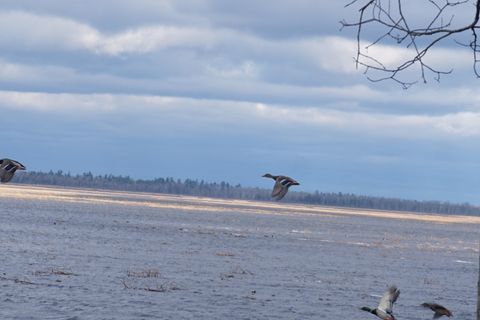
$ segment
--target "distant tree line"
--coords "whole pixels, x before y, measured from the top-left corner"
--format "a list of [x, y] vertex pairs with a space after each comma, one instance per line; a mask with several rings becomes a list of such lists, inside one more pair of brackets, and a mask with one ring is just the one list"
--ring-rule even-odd
[[[26, 184], [89, 188], [158, 193], [224, 198], [267, 201], [271, 200], [270, 195], [271, 190], [254, 187], [243, 187], [239, 184], [233, 186], [227, 182], [209, 182], [190, 179], [158, 178], [150, 180], [136, 179], [127, 176], [103, 175], [94, 175], [90, 172], [74, 175], [60, 171], [41, 172], [30, 171], [26, 172], [18, 172], [15, 176], [13, 181], [17, 183]], [[359, 195], [344, 193], [333, 193], [317, 192], [311, 193], [290, 191], [284, 201], [296, 203], [373, 209], [430, 213], [473, 215], [480, 215], [480, 207], [465, 203], [461, 204], [437, 201], [421, 201]]]

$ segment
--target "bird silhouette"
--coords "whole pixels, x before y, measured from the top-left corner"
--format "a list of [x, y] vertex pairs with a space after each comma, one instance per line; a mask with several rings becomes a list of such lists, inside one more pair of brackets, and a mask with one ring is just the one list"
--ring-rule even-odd
[[436, 303], [424, 303], [420, 306], [431, 309], [434, 312], [433, 319], [435, 319], [439, 318], [443, 316], [451, 317], [452, 315], [451, 311], [446, 308], [443, 306]]
[[271, 179], [275, 180], [275, 183], [272, 192], [271, 197], [278, 201], [280, 200], [286, 195], [288, 191], [290, 186], [295, 185], [300, 185], [297, 181], [287, 176], [279, 175], [278, 176], [268, 173], [263, 175], [263, 177], [271, 178]]
[[27, 168], [26, 167], [17, 161], [9, 159], [0, 159], [0, 182], [5, 183], [9, 182], [13, 177], [16, 171], [19, 170], [24, 170]]
[[400, 292], [395, 286], [391, 286], [385, 293], [381, 299], [379, 304], [377, 308], [373, 309], [366, 307], [362, 307], [361, 310], [369, 312], [375, 315], [379, 318], [383, 320], [396, 320], [392, 312], [393, 305], [399, 296]]

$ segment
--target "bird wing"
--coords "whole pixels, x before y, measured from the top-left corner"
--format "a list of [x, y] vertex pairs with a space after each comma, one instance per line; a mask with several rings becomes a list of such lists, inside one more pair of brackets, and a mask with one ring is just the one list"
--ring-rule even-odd
[[288, 184], [293, 185], [299, 185], [299, 184], [295, 179], [288, 177], [284, 177], [285, 179], [284, 178], [284, 183], [283, 183], [284, 185], [288, 183]]
[[270, 178], [274, 180], [277, 180], [275, 179], [279, 176], [275, 176], [268, 173], [264, 174], [262, 177]]
[[5, 160], [6, 159], [0, 159], [0, 180], [1, 182], [5, 182], [5, 176], [7, 172], [5, 168], [7, 164]]
[[25, 170], [26, 168], [24, 165], [17, 161], [9, 159], [3, 158], [5, 159], [0, 159], [0, 169], [3, 169], [7, 171], [11, 170], [12, 168], [16, 168], [13, 170]]
[[275, 197], [277, 201], [281, 200], [288, 192], [290, 186], [295, 185], [299, 185], [299, 183], [295, 180], [289, 177], [285, 176], [280, 176], [276, 179], [276, 183], [274, 189], [272, 193], [272, 197]]
[[6, 171], [2, 169], [1, 171], [0, 169], [0, 180], [2, 183], [6, 183], [10, 181], [13, 178], [15, 170], [11, 171]]
[[444, 315], [450, 316], [452, 315], [450, 310], [449, 310], [445, 307], [439, 304], [435, 303], [424, 303], [420, 306], [431, 309], [434, 313], [434, 319], [438, 318]]
[[277, 201], [282, 199], [287, 193], [288, 192], [288, 188], [292, 185], [298, 185], [299, 183], [295, 180], [289, 177], [280, 175], [281, 176], [277, 176], [276, 175], [275, 184], [273, 188], [271, 196], [277, 200]]
[[392, 286], [386, 291], [381, 300], [379, 304], [378, 309], [379, 309], [386, 312], [386, 313], [391, 314], [392, 312], [393, 305], [397, 299], [400, 293], [400, 291], [394, 286]]
[[17, 167], [15, 164], [16, 163], [10, 162], [4, 167], [4, 170], [9, 171], [13, 171], [11, 170], [15, 171]]
[[15, 160], [10, 160], [12, 165], [14, 165], [17, 169], [22, 170], [26, 169], [26, 167], [22, 164], [19, 162]]
[[277, 201], [281, 200], [287, 193], [288, 191], [288, 184], [287, 186], [283, 185], [282, 186], [281, 190], [277, 193], [276, 198]]
[[281, 177], [278, 177], [276, 180], [275, 184], [273, 188], [271, 196], [273, 197], [277, 197], [282, 191], [284, 187], [283, 186]]

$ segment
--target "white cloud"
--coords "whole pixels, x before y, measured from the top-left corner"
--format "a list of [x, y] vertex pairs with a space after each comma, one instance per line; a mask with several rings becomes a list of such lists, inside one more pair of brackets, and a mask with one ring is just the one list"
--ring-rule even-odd
[[75, 71], [69, 68], [54, 66], [33, 66], [5, 61], [0, 59], [0, 81], [8, 83], [15, 83], [19, 84], [32, 83], [47, 83], [52, 80], [57, 79], [64, 81], [76, 76]]
[[215, 39], [215, 35], [208, 29], [170, 26], [147, 26], [128, 30], [115, 34], [106, 34], [86, 24], [66, 18], [15, 11], [0, 12], [0, 43], [3, 47], [44, 50], [56, 50], [60, 49], [71, 50], [87, 50], [98, 54], [115, 55], [129, 53], [144, 53], [168, 47], [180, 46], [191, 47], [209, 47]]
[[470, 86], [430, 87], [419, 85], [418, 87], [414, 87], [406, 91], [396, 91], [389, 93], [385, 93], [383, 101], [386, 102], [396, 102], [404, 109], [408, 110], [411, 106], [422, 107], [424, 111], [421, 113], [441, 113], [457, 111], [469, 111], [480, 112], [480, 93], [476, 88], [476, 86], [468, 87]]
[[[356, 48], [356, 40], [334, 36], [322, 36], [305, 38], [269, 39], [248, 32], [218, 27], [175, 25], [150, 25], [130, 28], [114, 33], [105, 33], [87, 24], [66, 18], [15, 11], [0, 11], [0, 48], [11, 51], [40, 52], [82, 51], [105, 56], [140, 55], [177, 48], [189, 52], [198, 57], [198, 63], [209, 66], [206, 70], [216, 75], [237, 77], [238, 75], [254, 77], [258, 75], [258, 70], [262, 69], [268, 73], [269, 68], [277, 68], [285, 64], [292, 65], [306, 73], [313, 73], [319, 70], [340, 74], [358, 74], [353, 60]], [[459, 68], [471, 67], [471, 58], [466, 50], [438, 48], [432, 51], [428, 58], [432, 65], [443, 65], [444, 61], [452, 61], [452, 67]], [[396, 65], [413, 54], [412, 50], [390, 46], [378, 45], [369, 49], [368, 53], [375, 57], [381, 57], [381, 61], [387, 66]], [[215, 66], [215, 60], [224, 60], [234, 65], [240, 62], [241, 66]]]
[[0, 45], [5, 48], [21, 48], [25, 50], [29, 50], [33, 49], [40, 50], [54, 50], [57, 48], [63, 48], [69, 50], [76, 50], [93, 46], [100, 41], [101, 36], [99, 32], [90, 26], [69, 19], [51, 16], [37, 15], [25, 12], [11, 11], [0, 12]]
[[442, 116], [438, 118], [435, 122], [435, 126], [439, 129], [447, 133], [458, 136], [462, 136], [466, 137], [473, 136], [477, 137], [480, 136], [480, 113], [466, 112], [460, 112], [460, 113]]
[[121, 33], [109, 36], [104, 34], [98, 41], [88, 48], [93, 50], [98, 53], [104, 54], [115, 55], [133, 53], [141, 54], [172, 47], [177, 47], [190, 48], [194, 47], [199, 48], [207, 48], [212, 46], [217, 39], [215, 34], [208, 29], [202, 29], [185, 27], [163, 26], [152, 26], [150, 27], [144, 27], [125, 31]]
[[[16, 88], [23, 91], [88, 92], [128, 92], [134, 95], [165, 93], [176, 96], [208, 96], [217, 99], [260, 102], [278, 105], [312, 106], [316, 108], [331, 109], [341, 106], [340, 110], [355, 112], [370, 109], [381, 114], [383, 109], [398, 113], [413, 113], [413, 108], [423, 108], [424, 113], [449, 114], [480, 111], [480, 95], [475, 87], [441, 88], [415, 88], [407, 92], [403, 91], [374, 89], [366, 84], [333, 85], [329, 82], [331, 74], [336, 76], [337, 83], [342, 83], [343, 79], [357, 73], [353, 60], [356, 44], [352, 39], [331, 36], [267, 39], [248, 32], [222, 28], [163, 25], [140, 26], [111, 34], [105, 33], [81, 22], [59, 17], [15, 11], [2, 11], [0, 15], [0, 48], [14, 52], [24, 50], [31, 56], [47, 57], [49, 53], [36, 55], [37, 50], [49, 50], [58, 54], [63, 50], [93, 53], [94, 68], [67, 63], [60, 67], [54, 59], [47, 59], [48, 63], [27, 64], [15, 63], [0, 59], [0, 83], [8, 88]], [[440, 48], [432, 52], [431, 62], [453, 61], [458, 67], [471, 66], [464, 50]], [[373, 54], [382, 56], [387, 63], [397, 63], [411, 51], [385, 46], [378, 46], [371, 49]], [[176, 47], [189, 54], [177, 57], [176, 52], [170, 52], [168, 63], [164, 62], [161, 55], [155, 56], [153, 60], [143, 59], [143, 54], [167, 51]], [[294, 69], [294, 74], [300, 74], [301, 81], [281, 77], [285, 66]], [[167, 67], [149, 72], [149, 63], [155, 60]], [[323, 74], [326, 84], [308, 83], [309, 79]], [[326, 115], [310, 114], [310, 118], [322, 122]], [[125, 59], [109, 59], [118, 55], [130, 55]], [[442, 130], [457, 127], [444, 125]]]
[[216, 77], [225, 78], [258, 78], [260, 72], [260, 68], [255, 62], [251, 61], [245, 61], [237, 66], [232, 65], [224, 66], [212, 63], [207, 64], [206, 67], [207, 73], [212, 75]]
[[[448, 71], [452, 69], [458, 70], [459, 69], [471, 68], [472, 62], [471, 52], [463, 48], [450, 48], [434, 47], [429, 50], [422, 61], [437, 70]], [[364, 53], [382, 63], [387, 69], [393, 69], [407, 61], [414, 58], [417, 53], [413, 48], [406, 48], [401, 46], [379, 45], [379, 44], [371, 47], [364, 51]], [[372, 60], [361, 58], [364, 62], [373, 65]], [[418, 64], [414, 70], [416, 73], [420, 71]], [[362, 46], [365, 47], [367, 43], [363, 43]]]
[[[341, 37], [331, 36], [327, 36], [316, 39], [310, 39], [303, 41], [302, 48], [321, 69], [336, 73], [357, 73], [354, 60], [357, 48], [357, 44], [356, 40]], [[471, 68], [472, 60], [471, 52], [467, 50], [458, 48], [453, 49], [449, 48], [433, 47], [425, 57], [424, 61], [431, 66], [446, 71], [453, 69], [457, 70], [460, 69]], [[361, 47], [363, 52], [374, 58], [388, 68], [394, 68], [414, 57], [416, 53], [412, 48], [408, 49], [401, 46], [384, 45], [378, 44], [366, 49], [364, 49], [368, 43], [362, 42]], [[368, 64], [376, 64], [371, 60], [361, 58], [360, 60]], [[358, 69], [362, 70], [364, 69], [361, 65]], [[448, 64], [444, 63], [448, 60]]]
[[254, 62], [248, 60], [236, 65], [224, 62], [217, 62], [205, 65], [201, 73], [186, 77], [169, 77], [156, 79], [138, 78], [100, 72], [96, 73], [88, 73], [66, 67], [51, 65], [33, 65], [14, 63], [0, 59], [0, 84], [5, 88], [20, 87], [22, 91], [87, 92], [93, 93], [104, 92], [125, 92], [142, 95], [146, 94], [155, 95], [159, 92], [167, 92], [171, 96], [186, 97], [204, 95], [220, 100], [231, 100], [259, 102], [278, 105], [314, 106], [329, 109], [337, 108], [345, 111], [384, 112], [409, 114], [446, 114], [460, 112], [480, 112], [480, 94], [475, 86], [448, 87], [434, 86], [425, 87], [420, 85], [407, 91], [386, 89], [382, 90], [363, 85], [335, 86], [306, 86], [291, 84], [271, 83], [262, 79], [262, 74], [266, 71]]
[[2, 101], [2, 108], [3, 108], [38, 111], [43, 112], [67, 113], [76, 112], [80, 113], [89, 112], [100, 112], [111, 111], [115, 106], [111, 95], [97, 95], [93, 94], [89, 95], [63, 94], [38, 93], [34, 92], [24, 92], [0, 91], [0, 101]]
[[153, 118], [160, 116], [169, 116], [184, 120], [207, 125], [211, 122], [220, 122], [224, 124], [241, 122], [259, 126], [285, 126], [303, 128], [308, 131], [328, 131], [332, 130], [345, 133], [372, 134], [387, 136], [418, 137], [418, 139], [429, 139], [435, 136], [466, 137], [480, 137], [480, 112], [460, 112], [438, 116], [418, 115], [399, 115], [359, 112], [346, 112], [323, 108], [303, 107], [294, 106], [288, 107], [256, 103], [156, 96], [121, 95], [101, 94], [57, 94], [22, 92], [0, 91], [1, 108], [9, 108], [71, 115], [75, 114], [99, 117], [103, 114], [130, 114], [134, 117], [145, 114]]
[[435, 136], [466, 137], [480, 137], [480, 112], [475, 113], [471, 112], [462, 112], [447, 114], [439, 116], [431, 115], [402, 115], [359, 112], [346, 112], [314, 108], [291, 108], [261, 105], [257, 105], [256, 112], [258, 116], [280, 123], [287, 124], [310, 125], [339, 130], [344, 133], [348, 132], [352, 133], [356, 132], [380, 135], [384, 137], [390, 136], [415, 137], [420, 140], [429, 139]]
[[354, 59], [353, 55], [356, 49], [356, 43], [353, 41], [346, 38], [336, 37], [329, 36], [315, 39], [309, 39], [300, 41], [298, 44], [300, 54], [303, 54], [313, 61], [320, 68], [335, 73], [354, 73], [358, 72], [355, 67]]

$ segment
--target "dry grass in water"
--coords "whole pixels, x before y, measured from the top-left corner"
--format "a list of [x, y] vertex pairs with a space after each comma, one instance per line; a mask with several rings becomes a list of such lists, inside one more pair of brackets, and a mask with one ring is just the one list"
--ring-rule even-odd
[[157, 269], [147, 269], [143, 270], [127, 270], [127, 276], [122, 282], [124, 289], [140, 290], [144, 291], [159, 292], [168, 292], [176, 290], [179, 290], [179, 286], [175, 282], [168, 280], [163, 279], [163, 282], [160, 281], [161, 277], [160, 271]]
[[219, 252], [215, 253], [216, 256], [225, 257], [231, 257], [235, 256], [235, 254], [231, 252]]
[[0, 281], [8, 281], [13, 282], [17, 284], [26, 285], [42, 286], [51, 287], [63, 287], [62, 285], [54, 283], [39, 283], [30, 281], [28, 278], [24, 277], [24, 279], [21, 279], [17, 277], [12, 277], [0, 276]]
[[128, 270], [127, 273], [127, 277], [142, 278], [158, 278], [160, 275], [160, 271], [156, 269], [145, 269], [147, 270], [142, 270], [138, 271]]
[[158, 292], [167, 292], [171, 291], [178, 290], [180, 289], [178, 285], [175, 282], [171, 281], [167, 281], [160, 284], [158, 284], [151, 286], [137, 286], [127, 282], [127, 281], [123, 280], [122, 282], [124, 286], [124, 289], [141, 290], [145, 291]]
[[48, 270], [42, 271], [37, 271], [33, 272], [33, 275], [36, 276], [46, 276], [53, 275], [68, 276], [75, 275], [73, 272], [65, 271], [66, 270], [56, 269], [53, 268]]
[[234, 268], [227, 273], [222, 273], [220, 276], [221, 280], [224, 280], [234, 278], [237, 276], [240, 276], [253, 275], [253, 273], [238, 266]]

